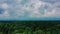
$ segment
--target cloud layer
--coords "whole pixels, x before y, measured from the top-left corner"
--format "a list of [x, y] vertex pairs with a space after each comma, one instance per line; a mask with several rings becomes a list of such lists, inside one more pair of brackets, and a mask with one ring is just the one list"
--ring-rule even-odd
[[49, 17], [60, 17], [60, 0], [1, 0], [0, 4], [0, 8], [3, 8], [4, 9], [4, 13], [2, 14], [0, 14], [0, 17], [23, 17], [36, 18]]

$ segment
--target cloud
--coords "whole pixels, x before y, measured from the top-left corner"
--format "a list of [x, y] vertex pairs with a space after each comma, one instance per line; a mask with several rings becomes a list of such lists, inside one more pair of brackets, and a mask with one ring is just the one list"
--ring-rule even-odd
[[9, 18], [10, 16], [8, 12], [6, 11], [2, 14], [0, 14], [0, 18]]
[[[50, 17], [56, 17], [60, 17], [60, 3], [59, 5], [60, 2], [58, 2], [54, 3], [52, 6], [52, 3], [50, 7], [49, 5], [50, 8], [46, 9], [45, 12], [46, 16], [48, 16], [48, 18], [50, 14]], [[51, 10], [50, 11], [50, 9], [51, 9]]]
[[[20, 10], [20, 12], [22, 11], [22, 12], [26, 12], [27, 11], [29, 13], [29, 16], [28, 17], [39, 17], [40, 18], [40, 17], [54, 17], [58, 15], [59, 16], [58, 13], [56, 9], [60, 4], [58, 4], [59, 2], [55, 2], [56, 0], [51, 0], [51, 1], [49, 0], [48, 1], [50, 1], [50, 2], [55, 2], [54, 4], [48, 3], [48, 2], [44, 2], [39, 0], [28, 0], [28, 2], [26, 2], [27, 0], [25, 1], [24, 5], [18, 3], [18, 5], [15, 6], [16, 8], [15, 8], [14, 11], [15, 9], [19, 9]], [[41, 14], [42, 11], [44, 12], [44, 14]], [[46, 7], [44, 7], [46, 5], [46, 6], [49, 6], [47, 8]], [[21, 13], [16, 15], [18, 15], [20, 16]], [[22, 0], [20, 0], [20, 3]], [[43, 7], [41, 8], [41, 6]], [[42, 9], [41, 11], [40, 9]], [[22, 15], [24, 15], [24, 13]], [[23, 10], [26, 10], [26, 11]], [[19, 13], [19, 12], [16, 12]], [[23, 1], [24, 2], [24, 1]], [[43, 6], [42, 5], [43, 5]], [[40, 8], [40, 9], [39, 8]], [[45, 9], [44, 9], [45, 8]], [[40, 10], [40, 11], [39, 10]], [[60, 11], [60, 10], [59, 11]], [[15, 14], [16, 14], [16, 13]]]
[[9, 7], [7, 3], [4, 3], [1, 5], [3, 9], [8, 9]]
[[[32, 17], [30, 18], [34, 17], [32, 18], [36, 17], [35, 18], [48, 17], [57, 17], [55, 16], [59, 17], [60, 15], [60, 1], [58, 0], [5, 0], [5, 2], [4, 4], [4, 0], [2, 1], [3, 3], [1, 5], [3, 9], [6, 9], [4, 10], [8, 12], [5, 12], [3, 16], [7, 15], [5, 16], [15, 17], [19, 17], [24, 16], [27, 11], [28, 15], [27, 17]], [[50, 3], [53, 2], [55, 3]]]

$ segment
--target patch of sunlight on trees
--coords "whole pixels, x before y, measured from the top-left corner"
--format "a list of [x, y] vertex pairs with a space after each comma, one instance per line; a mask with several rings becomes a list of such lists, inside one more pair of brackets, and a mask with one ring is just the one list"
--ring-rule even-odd
[[0, 34], [2, 34], [2, 32], [0, 32]]

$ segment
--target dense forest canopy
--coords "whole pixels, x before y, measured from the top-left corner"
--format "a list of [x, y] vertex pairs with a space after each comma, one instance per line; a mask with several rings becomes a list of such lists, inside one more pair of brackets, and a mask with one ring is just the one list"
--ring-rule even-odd
[[4, 21], [6, 22], [0, 22], [0, 34], [60, 34], [60, 23], [55, 21], [56, 22], [51, 21], [53, 22], [49, 22], [43, 21], [45, 22], [41, 21], [9, 21], [11, 22], [7, 21], [8, 22]]

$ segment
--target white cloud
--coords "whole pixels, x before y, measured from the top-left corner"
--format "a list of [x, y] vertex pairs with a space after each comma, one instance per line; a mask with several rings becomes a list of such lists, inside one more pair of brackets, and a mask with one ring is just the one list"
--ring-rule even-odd
[[55, 12], [53, 15], [53, 16], [60, 17], [60, 8], [56, 8], [52, 10], [56, 11]]
[[[60, 2], [56, 2], [56, 3], [52, 4], [51, 3], [43, 2], [43, 1], [39, 1], [39, 0], [28, 0], [28, 2], [26, 4], [24, 4], [24, 6], [22, 4], [19, 4], [19, 2], [21, 2], [22, 0], [16, 0], [16, 2], [18, 2], [18, 4], [17, 3], [15, 7], [13, 7], [14, 10], [15, 10], [15, 16], [23, 16], [24, 15], [24, 12], [28, 12], [29, 13], [29, 17], [53, 17], [53, 16], [57, 16], [58, 15], [59, 16], [60, 14], [59, 14], [60, 12], [58, 12], [58, 9], [56, 9], [57, 8], [57, 6], [60, 6]], [[43, 15], [41, 14], [38, 9], [41, 7], [41, 5], [47, 5], [48, 7], [47, 9], [46, 8], [44, 12], [46, 13]], [[51, 1], [55, 1], [55, 0], [51, 0]], [[32, 5], [32, 8], [31, 5]], [[26, 10], [26, 11], [23, 11]], [[33, 5], [32, 4], [33, 4]], [[12, 7], [11, 7], [12, 8]], [[18, 11], [19, 10], [19, 11]], [[60, 11], [60, 10], [59, 11]]]
[[6, 11], [2, 14], [0, 14], [0, 18], [4, 18], [2, 17], [7, 18], [11, 17], [8, 12], [9, 11]]
[[[24, 16], [24, 13], [27, 12], [29, 13], [29, 17], [51, 17], [56, 16], [60, 16], [60, 9], [59, 5], [60, 7], [60, 2], [57, 2], [53, 4], [45, 2], [38, 0], [27, 0], [29, 1], [25, 3], [27, 4], [22, 5], [21, 2], [23, 0], [15, 0], [16, 2], [16, 4], [13, 4], [13, 3], [9, 5], [6, 3], [2, 3], [1, 7], [2, 5], [2, 8], [6, 9], [10, 8], [9, 9], [8, 11], [4, 13], [4, 16], [9, 16], [9, 13], [8, 13], [10, 9], [15, 13], [12, 13], [16, 16], [14, 17], [18, 16], [16, 17], [23, 16]], [[38, 9], [43, 5], [47, 5], [48, 7], [46, 10], [45, 8], [44, 15], [41, 14]], [[50, 0], [52, 1], [57, 1], [55, 0]], [[32, 8], [31, 6], [32, 4]], [[27, 11], [24, 11], [25, 10]], [[11, 11], [10, 10], [10, 12], [11, 12]], [[48, 0], [48, 1], [49, 1], [49, 0]]]
[[5, 17], [10, 17], [9, 13], [6, 11], [5, 12], [3, 15]]
[[[60, 17], [60, 2], [58, 2], [54, 3], [52, 6], [52, 3], [49, 7], [51, 8], [46, 9], [45, 12], [45, 16], [52, 17]], [[49, 10], [52, 9], [51, 11]]]
[[54, 9], [55, 8], [60, 8], [60, 2], [57, 2], [52, 5]]
[[1, 5], [3, 9], [8, 9], [9, 7], [7, 3], [4, 3]]
[[[24, 9], [28, 11], [29, 15], [29, 17], [42, 17], [44, 15], [40, 14], [39, 10], [38, 12], [39, 6], [40, 8], [42, 4], [46, 4], [44, 2], [37, 0], [39, 1], [35, 0], [34, 1], [32, 0], [30, 2], [30, 4], [27, 4], [28, 6], [27, 8], [25, 4]], [[31, 7], [29, 7], [31, 5], [33, 4], [33, 8]]]
[[46, 9], [45, 14], [44, 16], [47, 17], [53, 17], [55, 13], [55, 11], [51, 11], [47, 10]]

